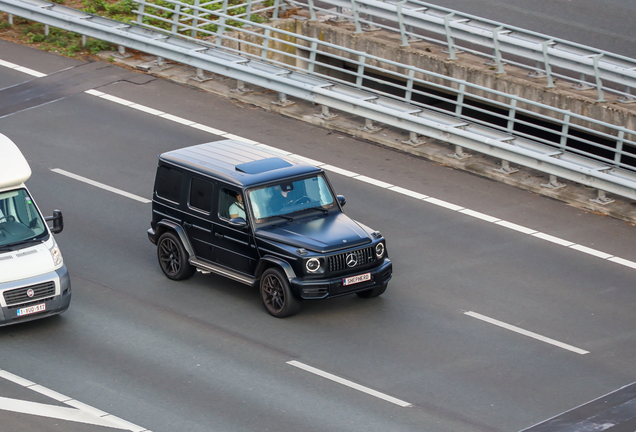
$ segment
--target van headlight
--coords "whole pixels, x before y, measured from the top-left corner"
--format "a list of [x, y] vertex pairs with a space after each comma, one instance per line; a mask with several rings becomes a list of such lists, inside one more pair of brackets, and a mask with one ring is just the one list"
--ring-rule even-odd
[[375, 248], [376, 257], [379, 259], [383, 257], [385, 252], [385, 248], [384, 243], [381, 242], [377, 244]]
[[321, 266], [321, 261], [317, 258], [311, 258], [306, 261], [306, 270], [310, 273], [316, 273], [320, 270]]
[[54, 242], [53, 246], [49, 249], [50, 252], [53, 260], [54, 266], [57, 267], [61, 266], [63, 263], [63, 258], [60, 250], [56, 243]]

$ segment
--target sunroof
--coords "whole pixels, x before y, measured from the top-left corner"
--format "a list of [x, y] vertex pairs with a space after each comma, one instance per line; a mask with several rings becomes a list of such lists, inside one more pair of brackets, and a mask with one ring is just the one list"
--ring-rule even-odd
[[293, 165], [288, 162], [280, 158], [276, 157], [269, 158], [236, 165], [236, 170], [249, 174], [258, 174], [269, 171], [282, 168], [290, 167]]

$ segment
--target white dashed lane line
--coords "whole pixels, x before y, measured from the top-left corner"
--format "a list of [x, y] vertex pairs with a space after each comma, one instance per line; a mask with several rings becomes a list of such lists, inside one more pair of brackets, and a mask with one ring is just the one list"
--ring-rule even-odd
[[138, 196], [116, 188], [107, 185], [67, 171], [58, 168], [54, 168], [50, 170], [52, 171], [65, 176], [96, 187], [112, 192], [143, 203], [148, 203], [152, 202], [151, 200]]
[[467, 312], [464, 312], [464, 314], [480, 320], [503, 328], [535, 339], [582, 355], [590, 352], [558, 341], [521, 328], [486, 316], [472, 311]]
[[297, 361], [293, 360], [286, 363], [290, 365], [335, 382], [375, 397], [400, 406], [403, 407], [412, 407], [412, 404], [396, 398], [377, 391], [337, 376]]

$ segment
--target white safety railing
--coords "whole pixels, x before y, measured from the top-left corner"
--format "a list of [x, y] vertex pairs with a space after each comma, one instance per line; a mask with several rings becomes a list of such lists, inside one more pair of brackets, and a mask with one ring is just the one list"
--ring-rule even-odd
[[464, 52], [474, 54], [487, 59], [488, 63], [497, 68], [497, 73], [504, 73], [507, 65], [517, 66], [530, 71], [529, 75], [535, 78], [546, 78], [546, 87], [554, 87], [555, 77], [573, 83], [573, 88], [580, 90], [596, 89], [598, 102], [606, 102], [606, 92], [616, 96], [619, 103], [635, 103], [636, 97], [636, 60], [620, 55], [471, 15], [416, 0], [389, 1], [373, 0], [321, 0], [317, 3], [312, 0], [286, 0], [290, 4], [308, 9], [313, 20], [319, 12], [332, 16], [334, 20], [346, 20], [355, 23], [357, 33], [382, 29], [400, 33], [402, 46], [423, 41], [444, 46], [449, 54], [449, 59], [456, 60], [458, 54]]
[[[511, 162], [544, 172], [555, 178], [562, 178], [636, 200], [636, 131], [613, 125], [441, 75], [432, 73], [304, 36], [252, 22], [239, 17], [172, 0], [165, 0], [159, 5], [139, 0], [138, 14], [142, 25], [124, 24], [41, 0], [0, 0], [0, 10], [84, 35], [236, 79], [240, 85], [249, 83], [279, 92], [278, 104], [286, 104], [289, 96], [313, 102], [323, 108], [323, 118], [329, 118], [329, 108], [357, 114], [366, 120], [366, 129], [372, 131], [374, 121], [407, 131], [413, 136], [422, 135], [438, 139], [455, 146], [455, 157], [463, 158], [465, 148], [501, 159], [505, 172]], [[144, 20], [149, 18], [170, 20], [170, 30], [149, 29]], [[242, 30], [229, 26], [232, 22], [246, 25]], [[449, 86], [430, 83], [444, 78]], [[540, 116], [536, 111], [550, 112]]]

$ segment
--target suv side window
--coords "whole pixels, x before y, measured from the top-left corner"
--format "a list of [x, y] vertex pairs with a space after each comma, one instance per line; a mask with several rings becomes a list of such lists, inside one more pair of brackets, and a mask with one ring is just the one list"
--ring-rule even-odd
[[219, 194], [219, 219], [230, 219], [233, 217], [241, 217], [246, 220], [247, 220], [244, 208], [243, 199], [240, 192], [225, 188], [222, 188]]
[[191, 181], [190, 187], [189, 206], [194, 209], [210, 214], [212, 205], [212, 196], [214, 188], [213, 183], [199, 178], [193, 177]]
[[182, 172], [174, 168], [167, 166], [160, 166], [157, 173], [156, 186], [156, 192], [158, 196], [169, 200], [178, 203], [181, 201], [181, 188], [183, 176]]

